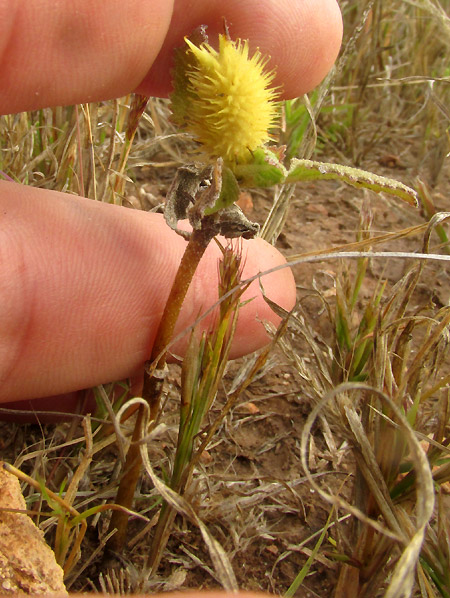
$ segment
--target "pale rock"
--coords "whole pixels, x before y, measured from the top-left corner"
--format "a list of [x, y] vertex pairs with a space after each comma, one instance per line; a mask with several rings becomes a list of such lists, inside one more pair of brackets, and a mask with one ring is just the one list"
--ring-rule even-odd
[[29, 516], [23, 513], [5, 512], [2, 508], [26, 510], [26, 504], [21, 492], [18, 479], [3, 468], [3, 464], [0, 460], [0, 595], [13, 595], [17, 596], [34, 595], [59, 596], [63, 597], [68, 595], [63, 582], [63, 569], [56, 563], [54, 554], [44, 540], [42, 531], [38, 529]]

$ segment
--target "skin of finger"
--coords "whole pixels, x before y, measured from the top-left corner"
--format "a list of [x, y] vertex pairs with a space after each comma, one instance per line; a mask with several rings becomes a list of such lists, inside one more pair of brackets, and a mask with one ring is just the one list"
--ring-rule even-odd
[[93, 2], [89, 0], [72, 0], [68, 2], [56, 2], [48, 0], [35, 0], [29, 3], [18, 0], [2, 0], [0, 6], [0, 114], [4, 114], [57, 105], [81, 103], [122, 96], [133, 90], [144, 78], [160, 49], [170, 23], [173, 4], [170, 0], [110, 0], [106, 2]]
[[170, 72], [173, 66], [173, 48], [182, 45], [184, 36], [203, 24], [208, 26], [207, 32], [211, 43], [215, 45], [219, 33], [224, 33], [224, 19], [232, 38], [250, 39], [251, 48], [259, 48], [263, 54], [272, 57], [267, 66], [277, 69], [275, 84], [281, 87], [283, 98], [297, 97], [314, 88], [326, 75], [336, 58], [342, 41], [342, 17], [336, 0], [248, 0], [228, 0], [224, 2], [220, 0], [176, 0], [170, 27], [162, 49], [144, 81], [138, 88], [141, 93], [164, 96], [170, 91]]
[[172, 20], [172, 2], [155, 0], [111, 0], [106, 3], [75, 0], [69, 3], [56, 3], [44, 0], [27, 3], [11, 0], [0, 3], [0, 115], [51, 106], [104, 100], [125, 95], [134, 89], [143, 94], [165, 96], [169, 93], [174, 48], [182, 43], [182, 38], [200, 24], [208, 24], [211, 40], [223, 31], [223, 17], [228, 22], [233, 37], [250, 38], [252, 45], [271, 57], [270, 66], [278, 66], [276, 83], [280, 85], [284, 97], [295, 97], [313, 88], [328, 71], [338, 52], [342, 35], [342, 21], [336, 0], [321, 0], [319, 11], [315, 0], [230, 0], [224, 4], [221, 0], [177, 0]]
[[[149, 214], [63, 194], [0, 181], [0, 264], [0, 363], [1, 401], [18, 400], [69, 392], [137, 374], [148, 357], [169, 291], [185, 246], [185, 240], [168, 228], [160, 215]], [[186, 299], [177, 328], [181, 330], [204, 310], [215, 302], [217, 295], [217, 261], [221, 251], [211, 243]], [[243, 298], [257, 297], [241, 311], [233, 357], [251, 351], [268, 341], [260, 320], [278, 321], [263, 299], [256, 281]], [[283, 257], [261, 239], [244, 243], [245, 276], [283, 263]], [[290, 269], [284, 269], [264, 279], [264, 288], [269, 297], [287, 309], [291, 308], [295, 300], [295, 287]], [[175, 352], [182, 352], [183, 344], [175, 346]], [[203, 321], [203, 326], [207, 326], [212, 317]]]

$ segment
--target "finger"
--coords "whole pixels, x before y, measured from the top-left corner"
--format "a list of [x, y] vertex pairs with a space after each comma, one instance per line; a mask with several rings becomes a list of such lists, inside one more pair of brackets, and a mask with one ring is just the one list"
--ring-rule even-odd
[[331, 67], [339, 51], [342, 38], [342, 18], [337, 2], [332, 0], [284, 0], [229, 0], [225, 3], [221, 0], [192, 0], [187, 11], [185, 0], [175, 0], [174, 12], [168, 34], [156, 61], [138, 90], [142, 93], [164, 96], [171, 90], [170, 73], [173, 66], [173, 48], [182, 45], [183, 37], [204, 23], [211, 41], [224, 31], [224, 18], [229, 27], [231, 38], [250, 39], [252, 48], [259, 47], [263, 54], [272, 56], [268, 66], [277, 69], [275, 84], [282, 87], [284, 97], [297, 97], [310, 90], [322, 80]]
[[[0, 375], [2, 401], [54, 395], [132, 376], [139, 372], [148, 357], [171, 285], [186, 244], [182, 238], [168, 228], [160, 215], [144, 213], [62, 194], [0, 181], [0, 210], [2, 221], [0, 229]], [[212, 243], [201, 263], [182, 310], [176, 332], [183, 329], [217, 300], [217, 263], [221, 251]], [[261, 296], [258, 282], [254, 282], [244, 297], [256, 297], [242, 309], [232, 353], [234, 357], [254, 350], [268, 341], [261, 320], [278, 321]], [[245, 277], [283, 263], [283, 257], [273, 248], [260, 239], [244, 243]], [[289, 310], [295, 301], [295, 286], [289, 268], [263, 278], [264, 291], [273, 300]], [[182, 353], [186, 340], [175, 345], [175, 351]], [[211, 315], [201, 324], [205, 327], [213, 320]]]
[[16, 112], [49, 106], [71, 104], [112, 98], [127, 94], [141, 82], [159, 51], [170, 23], [172, 4], [171, 0], [110, 0], [106, 2], [94, 2], [87, 0], [24, 2], [18, 0], [0, 1], [0, 114]]
[[[185, 0], [177, 0], [171, 23], [172, 1], [132, 0], [126, 3], [116, 0], [105, 3], [93, 3], [86, 0], [74, 0], [69, 3], [53, 3], [44, 0], [39, 3], [23, 3], [11, 0], [0, 5], [0, 113], [10, 113], [50, 106], [102, 100], [124, 95], [136, 88], [143, 94], [166, 96], [169, 91], [174, 47], [181, 45], [184, 36], [201, 24], [207, 24], [212, 37], [223, 30], [222, 17], [229, 23], [232, 35], [251, 39], [252, 45], [259, 46], [264, 53], [272, 56], [271, 65], [278, 67], [277, 84], [282, 84], [285, 97], [294, 97], [310, 89], [322, 79], [335, 59], [340, 45], [342, 26], [339, 10], [335, 0], [322, 0], [319, 12], [315, 0], [230, 0], [226, 3], [215, 0], [192, 0], [187, 11]], [[152, 65], [160, 49], [156, 63]]]

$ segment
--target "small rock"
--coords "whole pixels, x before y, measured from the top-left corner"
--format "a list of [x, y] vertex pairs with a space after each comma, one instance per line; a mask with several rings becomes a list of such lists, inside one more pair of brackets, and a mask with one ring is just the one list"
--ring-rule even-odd
[[18, 479], [3, 468], [3, 463], [0, 461], [0, 594], [20, 596], [29, 595], [49, 595], [68, 596], [67, 592], [63, 582], [63, 570], [56, 562], [54, 554], [44, 540], [42, 531], [38, 529], [27, 514], [1, 510], [3, 508], [25, 510], [26, 504], [21, 492]]

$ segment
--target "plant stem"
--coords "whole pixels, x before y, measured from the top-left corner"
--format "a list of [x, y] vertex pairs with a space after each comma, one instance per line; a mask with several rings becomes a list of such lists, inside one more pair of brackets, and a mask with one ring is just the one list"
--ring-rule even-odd
[[[150, 407], [150, 422], [155, 421], [159, 411], [164, 375], [160, 373], [165, 368], [167, 351], [184, 299], [198, 265], [208, 245], [216, 233], [215, 227], [206, 226], [192, 232], [173, 283], [160, 323], [153, 347], [150, 359], [145, 363], [144, 383], [142, 397], [146, 399]], [[138, 412], [132, 439], [124, 467], [124, 472], [119, 485], [115, 503], [131, 510], [136, 486], [140, 475], [142, 463], [139, 446], [139, 442], [146, 431], [141, 429], [144, 416], [144, 406], [140, 404]], [[128, 514], [123, 511], [114, 511], [111, 518], [108, 533], [117, 528], [117, 532], [110, 538], [107, 544], [108, 551], [119, 552], [123, 549], [125, 543], [128, 521]], [[212, 217], [204, 217], [206, 223]]]
[[[148, 401], [151, 411], [151, 422], [155, 419], [159, 409], [159, 403], [162, 387], [157, 377], [152, 375], [153, 369], [162, 370], [166, 363], [166, 351], [169, 344], [186, 294], [198, 265], [206, 249], [217, 231], [207, 226], [193, 231], [180, 264], [165, 307], [154, 343], [150, 359], [146, 362], [143, 389], [143, 397]], [[206, 216], [204, 220], [211, 218]]]
[[[144, 415], [144, 407], [140, 405], [138, 411], [132, 438], [123, 469], [123, 474], [121, 479], [119, 485], [114, 504], [123, 506], [131, 510], [135, 491], [138, 479], [140, 474], [142, 462], [139, 449], [139, 441], [142, 435], [142, 423]], [[111, 536], [106, 545], [107, 552], [122, 552], [125, 543], [128, 523], [128, 513], [122, 511], [114, 510], [111, 517], [107, 534], [111, 533], [115, 529], [117, 530], [115, 534]]]

